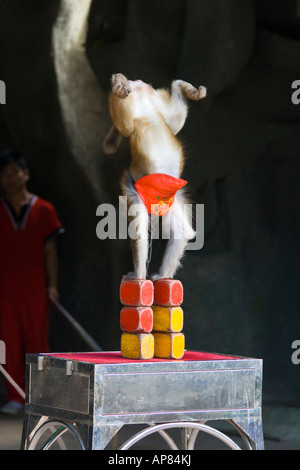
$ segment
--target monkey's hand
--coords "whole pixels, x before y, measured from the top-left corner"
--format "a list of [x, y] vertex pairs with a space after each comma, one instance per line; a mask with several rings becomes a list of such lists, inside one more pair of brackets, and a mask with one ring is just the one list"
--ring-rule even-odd
[[112, 89], [112, 93], [116, 95], [120, 98], [123, 99], [127, 97], [131, 92], [131, 88], [130, 87], [128, 81], [126, 77], [120, 73], [113, 75], [111, 81]]

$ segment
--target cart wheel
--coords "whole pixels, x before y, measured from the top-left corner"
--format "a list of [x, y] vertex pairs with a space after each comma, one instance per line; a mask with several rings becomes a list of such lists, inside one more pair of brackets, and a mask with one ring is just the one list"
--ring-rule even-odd
[[34, 434], [28, 446], [28, 450], [49, 450], [51, 447], [51, 450], [86, 450], [78, 432], [70, 423], [62, 422], [63, 421], [48, 420], [39, 427]]
[[176, 446], [174, 448], [174, 441], [164, 432], [166, 429], [179, 428], [190, 429], [192, 430], [189, 441], [188, 445], [187, 450], [193, 450], [197, 435], [199, 431], [201, 431], [211, 435], [225, 443], [229, 447], [233, 450], [241, 450], [239, 446], [232, 440], [229, 437], [217, 430], [204, 424], [187, 422], [180, 422], [176, 423], [169, 423], [154, 425], [137, 433], [122, 445], [119, 450], [127, 450], [139, 441], [154, 433], [158, 432], [166, 441], [173, 450]]

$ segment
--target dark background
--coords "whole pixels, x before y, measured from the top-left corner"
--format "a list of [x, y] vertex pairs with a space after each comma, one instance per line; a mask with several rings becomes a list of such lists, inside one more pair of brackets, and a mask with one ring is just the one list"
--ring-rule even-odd
[[[180, 135], [187, 159], [183, 177], [188, 180], [193, 202], [205, 204], [205, 243], [202, 251], [188, 251], [178, 275], [184, 286], [186, 348], [262, 358], [264, 362], [264, 399], [267, 403], [300, 406], [299, 367], [291, 362], [292, 342], [300, 337], [299, 324], [300, 138], [300, 105], [294, 105], [291, 100], [293, 82], [300, 79], [300, 4], [295, 0], [160, 0], [94, 0], [90, 10], [85, 48], [65, 52], [60, 67], [61, 78], [57, 74], [51, 36], [62, 3], [58, 0], [0, 0], [0, 79], [6, 81], [7, 103], [0, 106], [0, 150], [15, 146], [29, 159], [31, 173], [30, 190], [51, 201], [56, 207], [66, 231], [58, 242], [60, 261], [59, 289], [62, 303], [94, 337], [105, 350], [119, 350], [120, 337], [119, 320], [120, 307], [118, 293], [121, 276], [132, 269], [129, 243], [125, 240], [99, 240], [96, 236], [96, 207], [102, 203], [118, 204], [119, 179], [130, 158], [128, 144], [124, 139], [117, 155], [105, 156], [101, 150], [102, 141], [110, 126], [107, 103], [111, 73], [122, 72], [131, 79], [141, 79], [157, 87], [168, 87], [173, 79], [180, 78], [208, 88], [208, 98], [199, 103], [191, 103], [189, 117]], [[51, 340], [52, 351], [82, 351], [88, 348], [59, 314], [51, 311]], [[158, 263], [161, 247], [159, 243], [154, 245], [153, 266]], [[68, 124], [71, 109], [76, 118]], [[63, 105], [65, 96], [69, 104]]]

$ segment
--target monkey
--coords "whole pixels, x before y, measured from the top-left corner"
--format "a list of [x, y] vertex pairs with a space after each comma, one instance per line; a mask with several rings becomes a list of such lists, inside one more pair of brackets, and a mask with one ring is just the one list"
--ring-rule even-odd
[[169, 239], [166, 246], [161, 265], [158, 272], [149, 276], [153, 282], [162, 278], [172, 279], [181, 265], [180, 261], [184, 253], [188, 241], [194, 239], [196, 234], [190, 219], [184, 209], [187, 199], [184, 187], [187, 182], [180, 178], [184, 167], [185, 159], [182, 144], [176, 136], [184, 125], [188, 112], [188, 99], [197, 101], [206, 97], [207, 91], [203, 85], [198, 88], [183, 80], [174, 80], [171, 84], [171, 89], [156, 89], [140, 80], [128, 80], [121, 72], [111, 76], [111, 91], [109, 95], [109, 109], [113, 124], [103, 143], [103, 149], [106, 154], [116, 153], [122, 137], [129, 138], [131, 161], [129, 169], [125, 170], [120, 182], [123, 195], [127, 196], [129, 207], [139, 204], [136, 226], [137, 236], [131, 240], [134, 270], [123, 277], [125, 279], [145, 279], [147, 275], [147, 267], [149, 243], [149, 217], [152, 213], [162, 217], [162, 226], [169, 227]]

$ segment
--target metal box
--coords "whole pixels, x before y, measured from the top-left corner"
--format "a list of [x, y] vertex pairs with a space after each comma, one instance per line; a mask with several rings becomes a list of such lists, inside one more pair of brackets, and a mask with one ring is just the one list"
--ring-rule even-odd
[[262, 387], [262, 360], [249, 358], [217, 357], [207, 360], [205, 353], [199, 353], [200, 357], [206, 360], [183, 360], [135, 361], [107, 363], [100, 362], [103, 357], [116, 357], [121, 353], [108, 352], [65, 355], [32, 354], [27, 356], [27, 382], [25, 416], [22, 443], [22, 449], [35, 448], [40, 428], [48, 423], [62, 423], [62, 428], [71, 430], [80, 444], [81, 449], [104, 449], [113, 436], [125, 424], [145, 423], [148, 427], [156, 425], [158, 430], [174, 426], [199, 430], [207, 420], [228, 420], [237, 428], [247, 444], [248, 448], [263, 449], [263, 441], [261, 411]]

